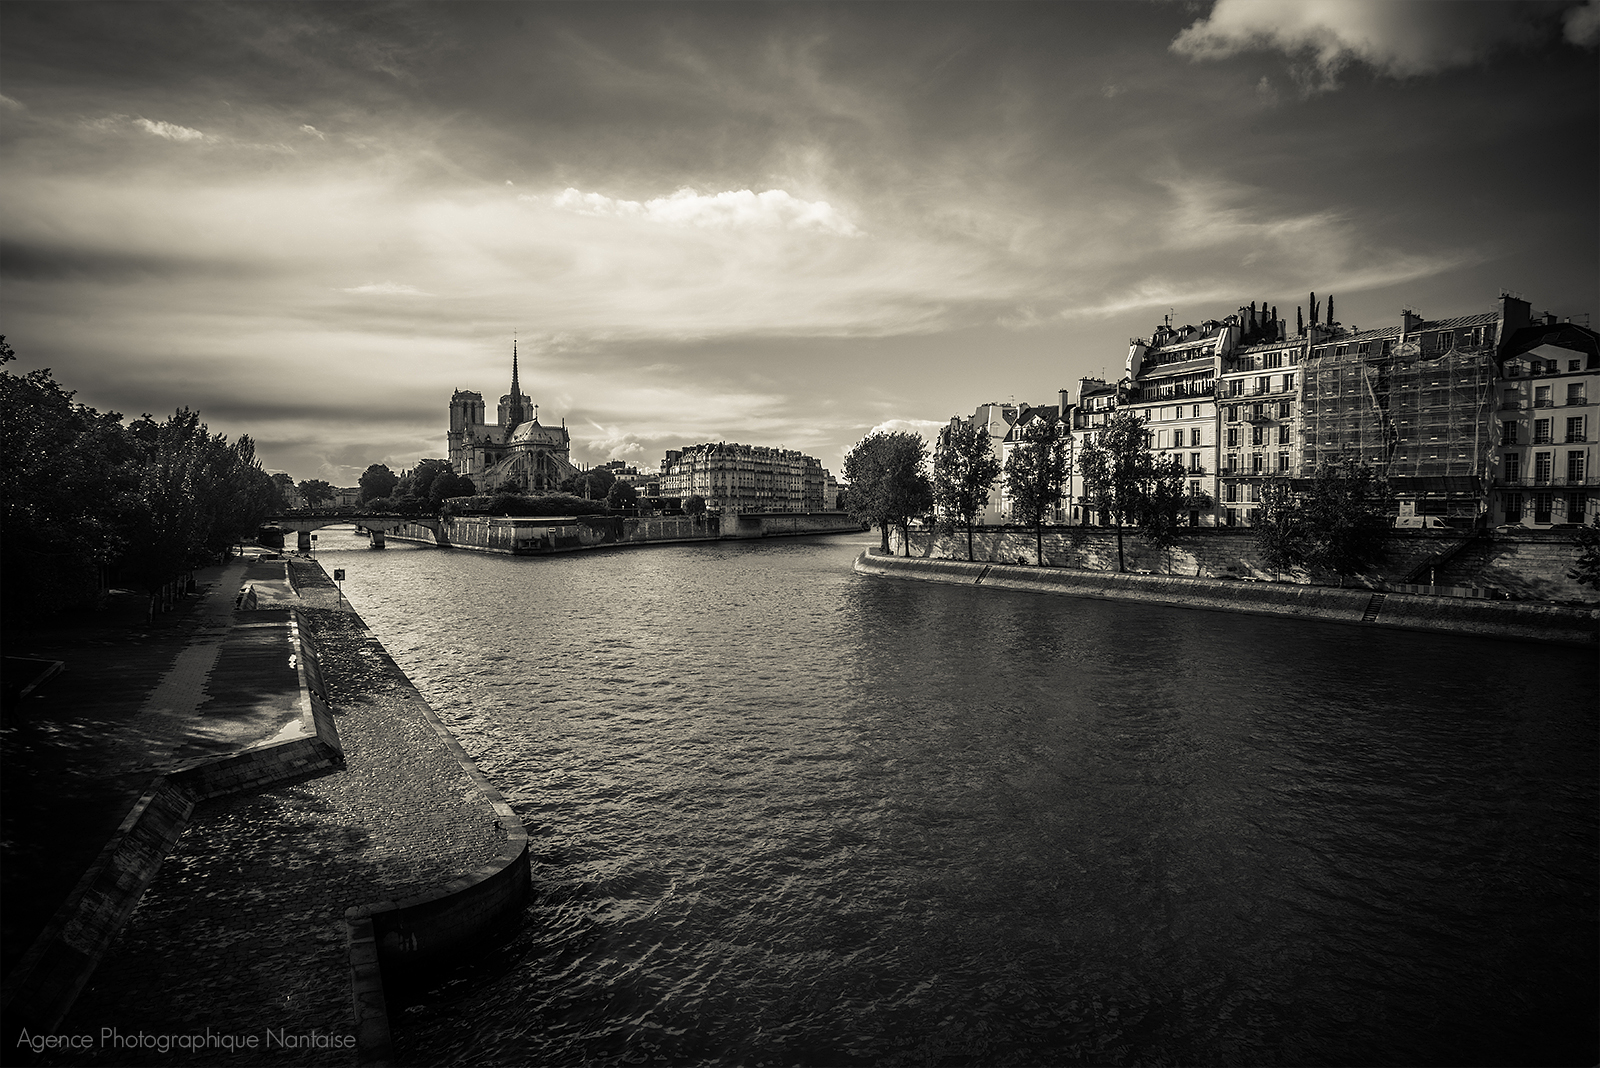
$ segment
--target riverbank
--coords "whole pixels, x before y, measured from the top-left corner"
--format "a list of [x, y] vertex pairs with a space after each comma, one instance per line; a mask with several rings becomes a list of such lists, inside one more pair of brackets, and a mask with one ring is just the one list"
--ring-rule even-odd
[[[174, 702], [169, 714], [203, 723], [239, 702], [227, 669], [233, 639], [269, 616], [291, 612], [314, 649], [322, 688], [343, 754], [343, 766], [287, 778], [267, 787], [194, 803], [178, 839], [55, 1033], [94, 1036], [91, 1046], [69, 1052], [16, 1049], [7, 1064], [341, 1064], [385, 1062], [391, 1055], [381, 976], [392, 972], [409, 947], [482, 932], [452, 907], [487, 886], [500, 895], [487, 912], [516, 912], [526, 891], [526, 834], [516, 817], [455, 745], [422, 698], [314, 561], [272, 562], [277, 577], [251, 576], [264, 611], [232, 614], [209, 669], [196, 663], [190, 644], [152, 693], [188, 691], [188, 703]], [[232, 1047], [184, 1048], [106, 1044], [102, 1035], [194, 1035], [236, 1036]], [[383, 917], [400, 916], [399, 905], [423, 936], [408, 945], [383, 927]], [[170, 769], [167, 753], [148, 754], [154, 770]], [[232, 589], [214, 589], [232, 612]], [[294, 663], [273, 651], [273, 662]]]
[[1600, 643], [1600, 610], [1551, 605], [1536, 605], [1348, 589], [1236, 580], [1232, 581], [1174, 576], [1125, 574], [936, 559], [893, 557], [865, 551], [855, 561], [856, 572], [899, 578], [1162, 605], [1314, 619], [1360, 625], [1454, 633], [1584, 645]]

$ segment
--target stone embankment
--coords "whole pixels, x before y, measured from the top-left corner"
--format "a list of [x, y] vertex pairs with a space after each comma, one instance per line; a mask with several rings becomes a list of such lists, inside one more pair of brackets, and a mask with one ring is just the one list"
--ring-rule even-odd
[[1313, 619], [1345, 623], [1587, 645], [1600, 643], [1600, 609], [1416, 595], [1265, 582], [1097, 572], [1033, 566], [885, 556], [873, 551], [859, 556], [854, 566], [858, 572], [892, 577], [1162, 605]]
[[[87, 1049], [29, 1057], [26, 1048], [6, 1063], [95, 1064], [386, 1064], [392, 1057], [383, 979], [416, 979], [415, 968], [437, 966], [519, 916], [528, 890], [527, 835], [520, 822], [455, 743], [405, 676], [313, 561], [291, 561], [295, 583], [256, 581], [262, 613], [239, 612], [233, 630], [290, 603], [317, 669], [311, 673], [342, 750], [342, 767], [307, 768], [272, 781], [225, 781], [248, 751], [204, 765], [218, 789], [191, 798], [186, 820], [158, 804], [146, 806], [181, 833], [82, 990], [54, 1033], [96, 1037]], [[217, 657], [187, 686], [200, 693], [190, 712], [200, 718], [229, 699], [228, 639]], [[189, 1036], [208, 1033], [238, 1039], [232, 1046], [198, 1051], [103, 1042], [103, 1035]]]

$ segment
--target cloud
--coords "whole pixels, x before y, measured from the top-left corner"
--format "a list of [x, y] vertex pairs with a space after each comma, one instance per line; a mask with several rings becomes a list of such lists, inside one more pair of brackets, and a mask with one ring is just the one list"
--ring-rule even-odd
[[300, 131], [304, 132], [321, 140], [326, 140], [326, 135], [315, 127], [308, 124], [303, 124], [299, 126]]
[[863, 438], [880, 433], [912, 433], [921, 435], [925, 441], [931, 442], [940, 430], [947, 424], [943, 421], [918, 419], [894, 418], [881, 422], [867, 430], [862, 436]]
[[14, 99], [1, 93], [0, 96], [0, 107], [13, 110], [25, 110], [25, 105]]
[[354, 287], [344, 288], [339, 291], [350, 293], [359, 294], [405, 296], [430, 296], [434, 295], [409, 284], [401, 284], [387, 281], [380, 283], [371, 283]]
[[1592, 47], [1600, 42], [1600, 0], [1587, 0], [1587, 3], [1581, 4], [1566, 11], [1563, 16], [1565, 39], [1572, 44], [1584, 47]]
[[152, 121], [141, 117], [134, 120], [135, 124], [150, 133], [171, 140], [184, 142], [208, 140], [207, 135], [198, 130], [162, 121]]
[[[1223, 59], [1246, 51], [1277, 50], [1296, 58], [1310, 56], [1311, 68], [1299, 72], [1302, 83], [1311, 91], [1336, 88], [1338, 72], [1353, 62], [1365, 63], [1379, 73], [1399, 80], [1477, 64], [1503, 45], [1528, 43], [1540, 37], [1539, 10], [1524, 4], [1483, 0], [1469, 4], [1416, 0], [1218, 0], [1210, 13], [1181, 32], [1170, 45], [1172, 51], [1195, 60]], [[1574, 24], [1583, 20], [1569, 16], [1569, 38]]]
[[557, 207], [585, 215], [644, 219], [657, 223], [721, 229], [768, 229], [815, 230], [856, 237], [861, 232], [826, 201], [805, 201], [777, 188], [757, 194], [748, 189], [703, 195], [684, 187], [671, 195], [642, 202], [614, 199], [598, 193], [585, 193], [570, 187], [550, 201]]

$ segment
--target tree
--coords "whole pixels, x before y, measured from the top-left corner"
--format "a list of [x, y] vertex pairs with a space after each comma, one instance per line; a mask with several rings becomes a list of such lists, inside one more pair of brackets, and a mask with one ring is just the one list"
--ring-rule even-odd
[[1063, 432], [1063, 424], [1039, 418], [1028, 422], [1022, 427], [1017, 443], [1005, 463], [1005, 485], [1014, 518], [1020, 523], [1033, 526], [1036, 538], [1036, 560], [1043, 567], [1042, 529], [1059, 504], [1070, 475], [1069, 442]]
[[290, 506], [295, 490], [295, 484], [292, 476], [283, 472], [271, 474], [270, 479], [275, 495], [271, 502], [272, 511], [279, 512], [287, 510]]
[[1390, 525], [1388, 514], [1390, 500], [1387, 488], [1370, 466], [1347, 461], [1319, 466], [1308, 486], [1296, 495], [1287, 484], [1277, 480], [1268, 484], [1256, 535], [1265, 562], [1278, 571], [1300, 566], [1331, 571], [1343, 576], [1366, 570], [1381, 561]]
[[1136, 510], [1141, 536], [1163, 551], [1170, 549], [1177, 540], [1179, 530], [1186, 526], [1184, 513], [1201, 503], [1205, 498], [1189, 494], [1185, 487], [1186, 474], [1180, 459], [1168, 460], [1151, 454], [1147, 448], [1145, 469], [1141, 474]]
[[1592, 524], [1580, 527], [1576, 533], [1576, 542], [1580, 550], [1580, 555], [1573, 569], [1568, 572], [1568, 576], [1583, 585], [1600, 590], [1600, 515], [1597, 515]]
[[908, 526], [911, 518], [928, 514], [933, 502], [931, 485], [923, 466], [927, 456], [926, 446], [920, 435], [908, 432], [877, 432], [869, 435], [856, 444], [845, 457], [844, 472], [851, 487], [848, 501], [849, 513], [860, 521], [878, 524], [882, 537], [881, 552], [889, 552], [888, 532], [891, 526], [899, 526], [907, 542], [907, 556], [909, 552]]
[[298, 485], [299, 492], [308, 506], [314, 507], [325, 502], [333, 500], [335, 496], [335, 490], [329, 483], [323, 480], [302, 480]]
[[994, 454], [991, 440], [986, 429], [971, 422], [954, 420], [941, 431], [935, 459], [932, 489], [934, 502], [938, 511], [961, 522], [966, 528], [969, 561], [973, 560], [973, 527], [988, 502], [990, 492], [1001, 471], [1000, 461]]
[[399, 482], [399, 477], [384, 464], [375, 463], [370, 465], [359, 478], [360, 491], [358, 497], [360, 503], [390, 497], [394, 492]]
[[604, 500], [615, 482], [615, 476], [606, 468], [592, 468], [577, 473], [561, 484], [560, 491], [591, 500]]
[[691, 494], [682, 501], [682, 511], [697, 520], [706, 513], [706, 502], [704, 497], [698, 494]]
[[607, 504], [611, 508], [617, 510], [637, 507], [639, 495], [635, 487], [629, 483], [618, 481], [613, 484], [606, 497]]
[[1114, 520], [1117, 532], [1118, 570], [1125, 571], [1123, 525], [1129, 522], [1137, 522], [1143, 498], [1142, 483], [1153, 466], [1144, 421], [1131, 411], [1115, 412], [1079, 453], [1079, 466], [1083, 475], [1086, 505]]

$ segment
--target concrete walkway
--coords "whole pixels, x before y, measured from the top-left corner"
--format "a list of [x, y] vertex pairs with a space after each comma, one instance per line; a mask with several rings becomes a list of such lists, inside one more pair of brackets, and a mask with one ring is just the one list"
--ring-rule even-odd
[[[290, 603], [312, 632], [345, 756], [345, 770], [246, 795], [203, 802], [60, 1028], [61, 1033], [229, 1034], [258, 1039], [254, 1048], [183, 1050], [102, 1045], [67, 1056], [44, 1054], [34, 1064], [354, 1064], [353, 1021], [344, 918], [345, 908], [425, 892], [497, 856], [505, 837], [489, 804], [429, 722], [426, 704], [313, 561], [293, 561], [301, 591], [291, 589], [282, 560], [231, 566], [218, 577], [189, 643], [140, 704], [124, 743], [140, 747], [148, 768], [187, 764], [196, 754], [256, 744], [300, 729], [291, 703], [300, 696], [285, 634]], [[256, 587], [258, 611], [235, 611], [232, 598], [245, 581]]]

